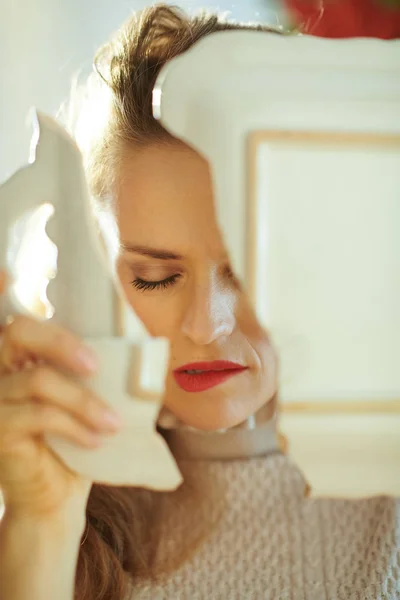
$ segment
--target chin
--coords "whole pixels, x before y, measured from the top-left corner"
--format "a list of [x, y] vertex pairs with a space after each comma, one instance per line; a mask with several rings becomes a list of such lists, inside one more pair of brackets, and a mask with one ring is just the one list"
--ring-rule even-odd
[[249, 413], [249, 404], [243, 397], [234, 399], [232, 397], [223, 399], [194, 397], [181, 399], [181, 401], [174, 395], [174, 400], [168, 403], [168, 397], [165, 403], [168, 409], [178, 418], [181, 423], [196, 429], [206, 431], [214, 431], [231, 428], [236, 426], [243, 422], [257, 410], [257, 406]]

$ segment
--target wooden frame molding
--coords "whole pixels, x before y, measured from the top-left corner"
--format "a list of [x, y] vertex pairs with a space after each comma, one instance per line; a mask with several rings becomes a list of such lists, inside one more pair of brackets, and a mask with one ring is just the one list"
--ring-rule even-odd
[[[257, 155], [260, 144], [264, 143], [277, 144], [299, 144], [318, 145], [322, 144], [333, 146], [337, 145], [350, 146], [380, 146], [400, 152], [400, 134], [387, 134], [352, 132], [314, 131], [258, 130], [248, 134], [246, 163], [247, 167], [248, 220], [247, 237], [247, 252], [246, 261], [248, 277], [248, 292], [254, 304], [256, 293], [256, 275], [254, 266], [256, 262], [257, 242], [256, 235], [254, 235], [257, 216], [257, 182], [258, 178]], [[341, 399], [328, 401], [288, 402], [280, 404], [280, 412], [284, 413], [313, 414], [360, 414], [387, 413], [400, 414], [400, 397], [392, 400], [382, 400], [382, 402], [375, 400], [346, 401]]]

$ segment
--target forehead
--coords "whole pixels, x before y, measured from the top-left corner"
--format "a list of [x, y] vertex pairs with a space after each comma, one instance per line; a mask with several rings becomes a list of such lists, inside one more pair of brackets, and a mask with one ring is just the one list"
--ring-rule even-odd
[[173, 143], [156, 146], [151, 146], [141, 149], [135, 148], [127, 150], [121, 162], [116, 193], [117, 215], [121, 239], [137, 244], [157, 243], [161, 247], [175, 249], [181, 252], [189, 252], [195, 248], [203, 248], [220, 253], [223, 244], [215, 219], [212, 187], [208, 163], [194, 151], [182, 144]]

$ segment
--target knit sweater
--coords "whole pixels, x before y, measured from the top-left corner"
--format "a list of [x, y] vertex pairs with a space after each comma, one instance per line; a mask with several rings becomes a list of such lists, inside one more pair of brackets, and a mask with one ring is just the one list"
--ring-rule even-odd
[[202, 507], [195, 512], [176, 506], [165, 519], [160, 552], [166, 558], [176, 547], [184, 545], [189, 534], [193, 536], [215, 518], [215, 523], [192, 557], [156, 583], [149, 580], [137, 582], [132, 588], [129, 600], [357, 600], [400, 599], [400, 500], [384, 497], [354, 501], [304, 498], [304, 479], [289, 458], [279, 454], [239, 460], [193, 460], [187, 466], [199, 481], [206, 482], [210, 490]]

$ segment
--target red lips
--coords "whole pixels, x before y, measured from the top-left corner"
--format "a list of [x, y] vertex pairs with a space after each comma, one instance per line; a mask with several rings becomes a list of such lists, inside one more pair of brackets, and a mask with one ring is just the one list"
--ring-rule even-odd
[[211, 362], [199, 362], [186, 364], [174, 371], [174, 376], [177, 383], [184, 391], [191, 392], [200, 392], [209, 389], [246, 370], [247, 368], [242, 365], [228, 361], [215, 361]]

